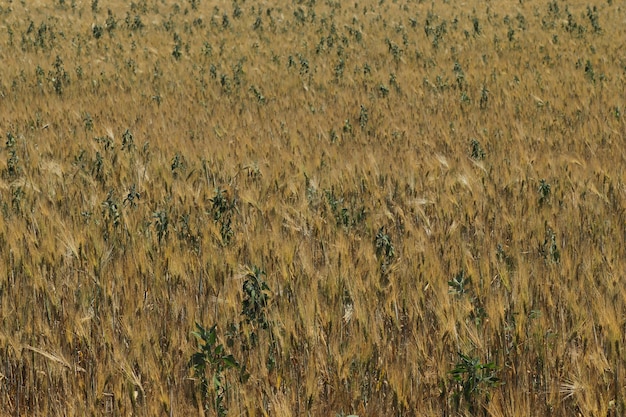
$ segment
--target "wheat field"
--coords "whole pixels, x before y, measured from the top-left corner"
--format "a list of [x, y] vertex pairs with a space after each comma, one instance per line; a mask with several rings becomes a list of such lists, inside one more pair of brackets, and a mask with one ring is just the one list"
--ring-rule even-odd
[[101, 1], [5, 1], [0, 8], [0, 249], [0, 416], [172, 416], [195, 415], [270, 416], [619, 416], [625, 413], [626, 258], [626, 116], [626, 11], [621, 1], [583, 2], [576, 0], [468, 1], [357, 0], [353, 2], [306, 0], [276, 2], [185, 0]]

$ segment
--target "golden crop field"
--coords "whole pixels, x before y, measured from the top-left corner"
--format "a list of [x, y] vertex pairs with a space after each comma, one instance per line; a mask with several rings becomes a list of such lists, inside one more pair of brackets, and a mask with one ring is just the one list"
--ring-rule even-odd
[[626, 9], [621, 1], [537, 0], [504, 1], [320, 0], [278, 1], [140, 0], [136, 1], [12, 0], [0, 5], [0, 415], [5, 416], [511, 416], [620, 416], [626, 414], [626, 115]]

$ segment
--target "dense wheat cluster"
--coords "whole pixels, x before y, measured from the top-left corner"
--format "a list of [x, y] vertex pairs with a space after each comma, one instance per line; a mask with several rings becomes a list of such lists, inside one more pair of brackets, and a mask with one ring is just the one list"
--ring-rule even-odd
[[5, 1], [0, 8], [0, 126], [3, 138], [0, 153], [0, 416], [164, 415], [303, 416], [430, 416], [453, 415], [526, 416], [618, 416], [626, 413], [626, 286], [626, 183], [626, 97], [625, 10], [621, 1], [533, 0], [515, 2], [382, 0], [273, 2], [187, 0], [96, 1]]

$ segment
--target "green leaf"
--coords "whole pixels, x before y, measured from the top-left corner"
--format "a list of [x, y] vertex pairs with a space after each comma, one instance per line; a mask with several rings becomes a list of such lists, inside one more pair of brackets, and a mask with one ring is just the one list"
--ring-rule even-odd
[[246, 367], [244, 364], [241, 368], [240, 377], [240, 382], [245, 384], [249, 379], [250, 378], [250, 374], [246, 371]]
[[239, 368], [240, 365], [239, 364], [232, 355], [228, 355], [221, 358], [224, 364], [227, 368]]
[[211, 346], [215, 344], [217, 337], [216, 329], [216, 325], [215, 325], [209, 330], [208, 337], [206, 337], [206, 344]]
[[213, 384], [216, 390], [222, 386], [222, 383], [220, 379], [217, 374], [214, 374], [213, 377]]
[[192, 355], [192, 356], [190, 360], [189, 365], [190, 366], [197, 370], [203, 370], [206, 364], [205, 356], [201, 352], [197, 352]]

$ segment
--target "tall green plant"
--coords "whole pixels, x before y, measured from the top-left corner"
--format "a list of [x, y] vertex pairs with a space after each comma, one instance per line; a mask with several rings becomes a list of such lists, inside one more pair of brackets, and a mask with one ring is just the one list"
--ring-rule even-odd
[[498, 385], [499, 381], [497, 375], [498, 367], [492, 362], [482, 364], [479, 358], [474, 358], [459, 352], [459, 359], [455, 366], [450, 373], [454, 385], [452, 397], [454, 401], [455, 408], [457, 412], [463, 403], [472, 414], [476, 413], [480, 404], [483, 404], [489, 400], [489, 389]]
[[270, 288], [262, 278], [265, 272], [256, 266], [247, 271], [242, 289], [244, 297], [242, 304], [242, 315], [245, 316], [245, 322], [251, 324], [255, 327], [258, 326], [266, 330], [269, 325], [266, 313], [266, 309], [268, 304]]
[[193, 354], [189, 362], [189, 366], [193, 369], [195, 377], [199, 379], [200, 383], [200, 390], [206, 412], [212, 407], [218, 416], [225, 416], [228, 410], [226, 404], [226, 400], [228, 389], [228, 385], [224, 375], [224, 372], [230, 369], [241, 369], [239, 362], [231, 355], [226, 353], [223, 345], [217, 343], [217, 325], [213, 326], [208, 330], [196, 322], [197, 331], [192, 333], [198, 340], [197, 352]]

